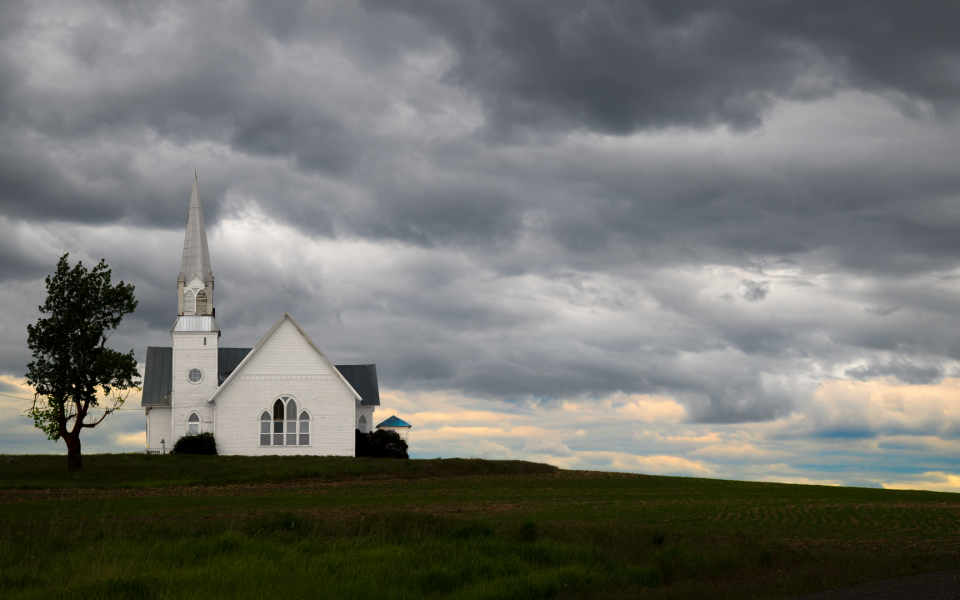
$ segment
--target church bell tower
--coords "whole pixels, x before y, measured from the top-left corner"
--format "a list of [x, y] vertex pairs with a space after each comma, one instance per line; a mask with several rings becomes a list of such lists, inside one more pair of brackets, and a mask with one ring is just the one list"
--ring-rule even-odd
[[197, 177], [195, 172], [188, 214], [188, 218], [180, 271], [178, 279], [178, 315], [216, 316], [213, 306], [214, 277], [212, 273], [202, 211], [200, 202]]
[[214, 280], [211, 267], [196, 173], [195, 173], [189, 207], [180, 272], [178, 279], [178, 315], [171, 332], [173, 345], [172, 360], [172, 396], [171, 427], [173, 440], [185, 435], [214, 431], [214, 408], [206, 401], [218, 388], [218, 346], [220, 331], [215, 320], [215, 311], [213, 302]]

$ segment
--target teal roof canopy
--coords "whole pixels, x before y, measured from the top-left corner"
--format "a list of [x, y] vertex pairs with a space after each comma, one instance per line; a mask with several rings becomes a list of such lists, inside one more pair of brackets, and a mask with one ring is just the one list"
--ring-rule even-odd
[[413, 426], [395, 416], [392, 416], [387, 419], [376, 426], [377, 428], [382, 427], [411, 427]]

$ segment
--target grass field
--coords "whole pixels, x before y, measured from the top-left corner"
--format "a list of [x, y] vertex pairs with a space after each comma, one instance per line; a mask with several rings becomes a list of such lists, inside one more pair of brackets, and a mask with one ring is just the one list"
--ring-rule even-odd
[[477, 475], [554, 473], [559, 470], [553, 466], [522, 461], [491, 461], [464, 459], [402, 460], [384, 460], [363, 458], [294, 456], [290, 457], [252, 457], [234, 456], [224, 457], [128, 454], [83, 456], [83, 471], [71, 473], [65, 472], [66, 460], [63, 456], [40, 455], [0, 456], [0, 489], [33, 489], [88, 488], [115, 489], [155, 487], [225, 485], [303, 480], [340, 481], [370, 479], [405, 479]]
[[960, 495], [567, 471], [518, 461], [445, 460], [413, 461], [337, 458], [269, 458], [96, 455], [84, 457], [85, 470], [78, 478], [64, 470], [64, 457], [0, 456], [0, 598], [283, 598], [782, 598], [855, 583], [960, 566]]

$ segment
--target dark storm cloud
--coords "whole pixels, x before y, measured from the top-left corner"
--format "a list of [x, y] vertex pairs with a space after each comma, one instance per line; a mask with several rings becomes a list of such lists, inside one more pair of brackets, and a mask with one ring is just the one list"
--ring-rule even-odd
[[770, 291], [769, 282], [767, 281], [758, 282], [751, 280], [743, 280], [740, 282], [741, 288], [741, 297], [748, 301], [755, 302], [764, 300]]
[[952, 74], [960, 55], [951, 22], [960, 17], [960, 9], [944, 2], [864, 1], [842, 3], [797, 0], [781, 2], [743, 1], [714, 2], [669, 0], [585, 2], [482, 0], [454, 3], [410, 0], [368, 3], [385, 9], [402, 10], [426, 21], [456, 49], [459, 58], [446, 77], [475, 92], [484, 100], [492, 131], [507, 132], [517, 127], [586, 128], [621, 134], [649, 128], [730, 126], [744, 129], [759, 125], [776, 100], [786, 98], [811, 99], [849, 86], [897, 96], [906, 108], [916, 101], [952, 112], [960, 96], [960, 81]]
[[24, 371], [23, 329], [42, 298], [41, 279], [64, 249], [89, 263], [106, 256], [117, 278], [135, 282], [141, 305], [111, 341], [120, 349], [167, 343], [191, 174], [197, 167], [217, 283], [215, 299], [226, 345], [250, 346], [288, 309], [333, 357], [377, 361], [385, 388], [453, 390], [483, 398], [602, 398], [616, 392], [662, 394], [681, 399], [693, 420], [729, 423], [787, 416], [824, 377], [898, 377], [910, 382], [937, 381], [960, 361], [953, 274], [960, 256], [955, 106], [960, 92], [954, 6], [924, 3], [728, 2], [328, 2], [3, 4], [0, 23], [0, 290], [9, 306], [0, 370], [19, 375]]
[[892, 376], [901, 381], [912, 384], [925, 384], [934, 383], [942, 379], [944, 375], [943, 366], [936, 364], [918, 364], [911, 360], [899, 359], [885, 364], [877, 364], [865, 365], [846, 370], [845, 374], [849, 377], [860, 380], [866, 380]]

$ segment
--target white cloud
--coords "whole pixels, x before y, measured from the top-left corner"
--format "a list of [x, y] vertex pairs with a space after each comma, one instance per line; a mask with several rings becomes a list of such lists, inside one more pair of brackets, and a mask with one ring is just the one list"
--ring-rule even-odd
[[558, 440], [538, 438], [527, 439], [522, 451], [529, 455], [544, 455], [552, 457], [568, 457], [572, 455], [570, 448]]
[[474, 455], [481, 458], [490, 459], [504, 459], [512, 457], [510, 448], [492, 441], [487, 440], [483, 440], [472, 446]]

